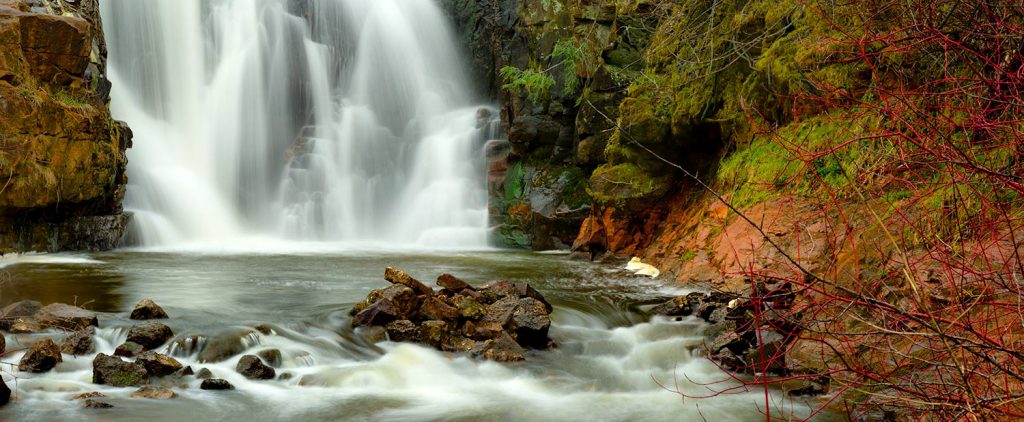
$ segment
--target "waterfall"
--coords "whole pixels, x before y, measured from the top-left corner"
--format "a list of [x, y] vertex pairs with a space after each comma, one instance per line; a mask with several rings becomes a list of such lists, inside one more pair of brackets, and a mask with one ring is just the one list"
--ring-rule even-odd
[[111, 107], [115, 117], [127, 121], [135, 133], [134, 149], [129, 152], [129, 186], [125, 207], [134, 214], [129, 236], [141, 245], [163, 245], [265, 236], [303, 241], [380, 242], [427, 247], [472, 248], [487, 245], [487, 210], [482, 144], [493, 135], [493, 110], [475, 105], [446, 18], [432, 0], [103, 0], [101, 4], [109, 52], [109, 76], [114, 85]]

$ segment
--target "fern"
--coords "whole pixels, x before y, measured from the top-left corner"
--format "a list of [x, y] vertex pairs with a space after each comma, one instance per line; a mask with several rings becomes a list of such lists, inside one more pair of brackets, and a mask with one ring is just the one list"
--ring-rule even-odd
[[510, 90], [524, 89], [526, 92], [530, 101], [538, 104], [542, 98], [547, 96], [555, 82], [546, 72], [532, 69], [523, 70], [512, 66], [505, 66], [500, 70], [500, 74], [505, 83], [504, 88]]
[[557, 58], [562, 60], [559, 65], [562, 67], [562, 74], [564, 81], [564, 90], [567, 94], [576, 92], [579, 84], [579, 80], [577, 76], [577, 63], [582, 57], [582, 49], [578, 47], [573, 39], [562, 39], [556, 43], [550, 56], [553, 59]]

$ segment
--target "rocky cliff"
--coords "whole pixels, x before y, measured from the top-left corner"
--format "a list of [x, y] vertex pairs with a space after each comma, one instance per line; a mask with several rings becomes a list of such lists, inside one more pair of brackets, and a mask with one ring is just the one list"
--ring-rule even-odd
[[126, 149], [130, 147], [132, 135], [125, 123], [113, 120], [107, 107], [110, 85], [105, 76], [105, 49], [97, 0], [46, 0], [24, 1], [0, 0], [0, 253], [19, 251], [101, 250], [116, 247], [128, 220], [121, 207], [126, 185]]

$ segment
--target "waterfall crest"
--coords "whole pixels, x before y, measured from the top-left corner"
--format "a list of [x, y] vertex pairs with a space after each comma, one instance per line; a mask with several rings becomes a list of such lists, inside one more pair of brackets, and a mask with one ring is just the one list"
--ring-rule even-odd
[[112, 112], [132, 126], [136, 139], [129, 166], [130, 184], [125, 206], [135, 215], [130, 230], [134, 243], [153, 245], [225, 240], [253, 235], [317, 241], [368, 241], [428, 247], [475, 248], [487, 245], [487, 201], [482, 146], [493, 134], [492, 110], [473, 105], [462, 65], [444, 15], [431, 0], [189, 0], [185, 1], [105, 0], [101, 3], [110, 56], [109, 75], [114, 84]]

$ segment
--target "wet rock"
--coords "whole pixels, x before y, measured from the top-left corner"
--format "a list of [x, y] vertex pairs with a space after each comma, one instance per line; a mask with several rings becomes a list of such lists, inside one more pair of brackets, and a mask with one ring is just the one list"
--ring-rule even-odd
[[531, 298], [540, 302], [543, 304], [547, 313], [551, 313], [553, 310], [553, 306], [544, 298], [542, 294], [527, 283], [515, 283], [516, 293], [519, 297], [526, 297]]
[[14, 334], [29, 334], [39, 332], [44, 329], [38, 322], [30, 318], [17, 318], [10, 324], [9, 331]]
[[546, 348], [549, 342], [548, 333], [551, 323], [550, 318], [543, 303], [533, 298], [526, 297], [519, 300], [518, 306], [515, 310], [511, 320], [511, 328], [515, 332], [517, 342], [522, 346], [540, 349]]
[[95, 352], [95, 346], [93, 338], [93, 334], [89, 331], [83, 331], [74, 333], [66, 338], [61, 345], [61, 351], [64, 353], [77, 356], [91, 354]]
[[79, 307], [58, 303], [53, 303], [42, 308], [33, 315], [33, 319], [37, 322], [44, 328], [53, 328], [71, 331], [82, 331], [91, 326], [98, 326], [98, 320], [95, 313]]
[[445, 321], [430, 320], [421, 324], [420, 330], [421, 332], [420, 341], [435, 347], [439, 348], [445, 339], [448, 325]]
[[738, 334], [734, 332], [726, 332], [713, 339], [713, 340], [708, 346], [712, 355], [719, 353], [723, 349], [727, 348], [734, 354], [743, 354], [749, 347], [749, 343]]
[[784, 374], [786, 370], [785, 341], [785, 337], [770, 327], [761, 327], [759, 335], [760, 340], [751, 341], [751, 346], [744, 356], [746, 362], [751, 365], [754, 372], [764, 372], [776, 374]]
[[196, 375], [197, 378], [202, 379], [209, 379], [213, 378], [213, 375], [211, 371], [207, 368], [201, 368]]
[[384, 325], [398, 319], [398, 310], [394, 307], [390, 301], [380, 300], [370, 305], [354, 316], [352, 326], [377, 326]]
[[810, 397], [823, 395], [828, 393], [827, 384], [823, 385], [824, 384], [814, 381], [806, 381], [802, 386], [789, 390], [787, 394], [791, 397]]
[[201, 384], [199, 389], [206, 390], [222, 391], [225, 390], [233, 390], [236, 388], [227, 381], [222, 379], [205, 379]]
[[90, 409], [106, 409], [113, 408], [114, 406], [104, 401], [96, 400], [92, 399], [88, 399], [83, 402], [83, 408]]
[[517, 290], [515, 284], [504, 280], [499, 280], [489, 283], [480, 289], [478, 291], [487, 303], [493, 303], [504, 298], [512, 296], [516, 296]]
[[71, 397], [70, 400], [74, 401], [87, 399], [94, 398], [104, 398], [107, 396], [99, 392], [94, 391], [90, 392], [84, 393]]
[[494, 339], [504, 332], [504, 328], [502, 325], [495, 323], [482, 322], [474, 326], [473, 334], [469, 337], [479, 340], [483, 340]]
[[149, 383], [149, 376], [145, 368], [141, 365], [124, 361], [120, 358], [106, 355], [101, 353], [94, 358], [93, 363], [93, 383], [119, 387], [140, 386]]
[[152, 350], [160, 347], [173, 337], [173, 332], [167, 325], [156, 322], [147, 322], [132, 327], [128, 332], [127, 341], [136, 343], [142, 346], [147, 350]]
[[288, 372], [283, 372], [285, 373], [281, 373], [278, 377], [278, 380], [283, 380], [281, 381], [293, 379], [294, 375], [292, 373]]
[[452, 300], [453, 305], [457, 307], [459, 315], [467, 320], [474, 321], [478, 321], [482, 319], [486, 316], [487, 310], [486, 306], [477, 301], [473, 298], [461, 295], [457, 295]]
[[0, 380], [0, 407], [2, 407], [8, 403], [9, 403], [12, 392], [9, 388], [5, 383], [1, 377]]
[[409, 320], [398, 320], [387, 324], [385, 328], [391, 341], [398, 342], [411, 342], [419, 340], [420, 336], [420, 330], [418, 326]]
[[14, 321], [20, 318], [29, 318], [41, 309], [42, 306], [40, 302], [32, 300], [26, 300], [13, 303], [0, 310], [0, 330], [9, 330]]
[[225, 361], [231, 357], [244, 352], [247, 347], [246, 343], [247, 339], [255, 341], [256, 331], [249, 329], [241, 329], [224, 332], [210, 338], [206, 343], [198, 357], [199, 362], [204, 363], [213, 363]]
[[282, 363], [282, 352], [278, 349], [265, 349], [257, 353], [257, 356], [262, 359], [270, 366], [274, 368], [279, 368]]
[[394, 268], [388, 267], [385, 270], [385, 280], [395, 284], [403, 285], [410, 288], [420, 295], [432, 295], [434, 290], [402, 271]]
[[388, 340], [386, 329], [380, 326], [370, 326], [366, 327], [359, 327], [354, 331], [369, 342], [374, 344], [386, 341]]
[[139, 398], [161, 400], [168, 400], [177, 396], [177, 394], [169, 388], [156, 386], [145, 386], [131, 394], [131, 398]]
[[486, 314], [480, 323], [485, 324], [495, 324], [498, 326], [503, 327], [507, 325], [511, 319], [519, 305], [519, 301], [518, 298], [512, 297], [506, 297], [488, 306]]
[[443, 340], [441, 344], [441, 350], [449, 352], [470, 352], [475, 347], [476, 343], [475, 341], [459, 335], [448, 335]]
[[678, 296], [663, 303], [651, 309], [650, 313], [654, 315], [659, 315], [672, 317], [681, 316], [688, 316], [692, 314], [693, 310], [690, 305], [690, 300], [685, 296]]
[[140, 355], [147, 350], [143, 346], [133, 342], [127, 342], [120, 345], [116, 348], [114, 352], [114, 356], [130, 358]]
[[525, 350], [510, 336], [506, 333], [501, 333], [497, 338], [477, 343], [470, 352], [474, 356], [501, 362], [508, 362], [525, 360]]
[[395, 317], [399, 319], [409, 319], [417, 309], [419, 305], [419, 301], [414, 291], [406, 286], [400, 285], [393, 285], [381, 291], [381, 301], [388, 301], [395, 313]]
[[454, 293], [458, 293], [467, 289], [472, 289], [472, 286], [460, 279], [450, 274], [446, 273], [438, 277], [436, 284], [441, 287]]
[[130, 315], [130, 319], [135, 320], [142, 320], [165, 319], [169, 318], [168, 314], [158, 305], [150, 299], [144, 299], [138, 303], [132, 311]]
[[6, 341], [5, 337], [1, 332], [0, 335], [0, 355], [4, 354], [6, 350]]
[[143, 353], [136, 359], [135, 363], [143, 366], [151, 377], [161, 377], [173, 374], [183, 368], [182, 364], [172, 357], [150, 351]]
[[448, 321], [458, 318], [459, 314], [459, 310], [447, 304], [437, 297], [431, 297], [424, 300], [424, 301], [420, 308], [420, 312], [426, 319], [431, 320]]
[[236, 371], [247, 378], [257, 380], [266, 380], [275, 378], [276, 374], [275, 370], [262, 362], [259, 357], [252, 355], [246, 355], [241, 358], [236, 366]]
[[62, 362], [62, 357], [60, 349], [51, 339], [45, 339], [32, 346], [28, 352], [23, 357], [19, 363], [18, 370], [24, 372], [40, 373], [47, 372], [53, 369], [58, 363]]
[[192, 367], [190, 366], [186, 366], [175, 373], [176, 376], [181, 377], [191, 376], [195, 375], [195, 373]]

